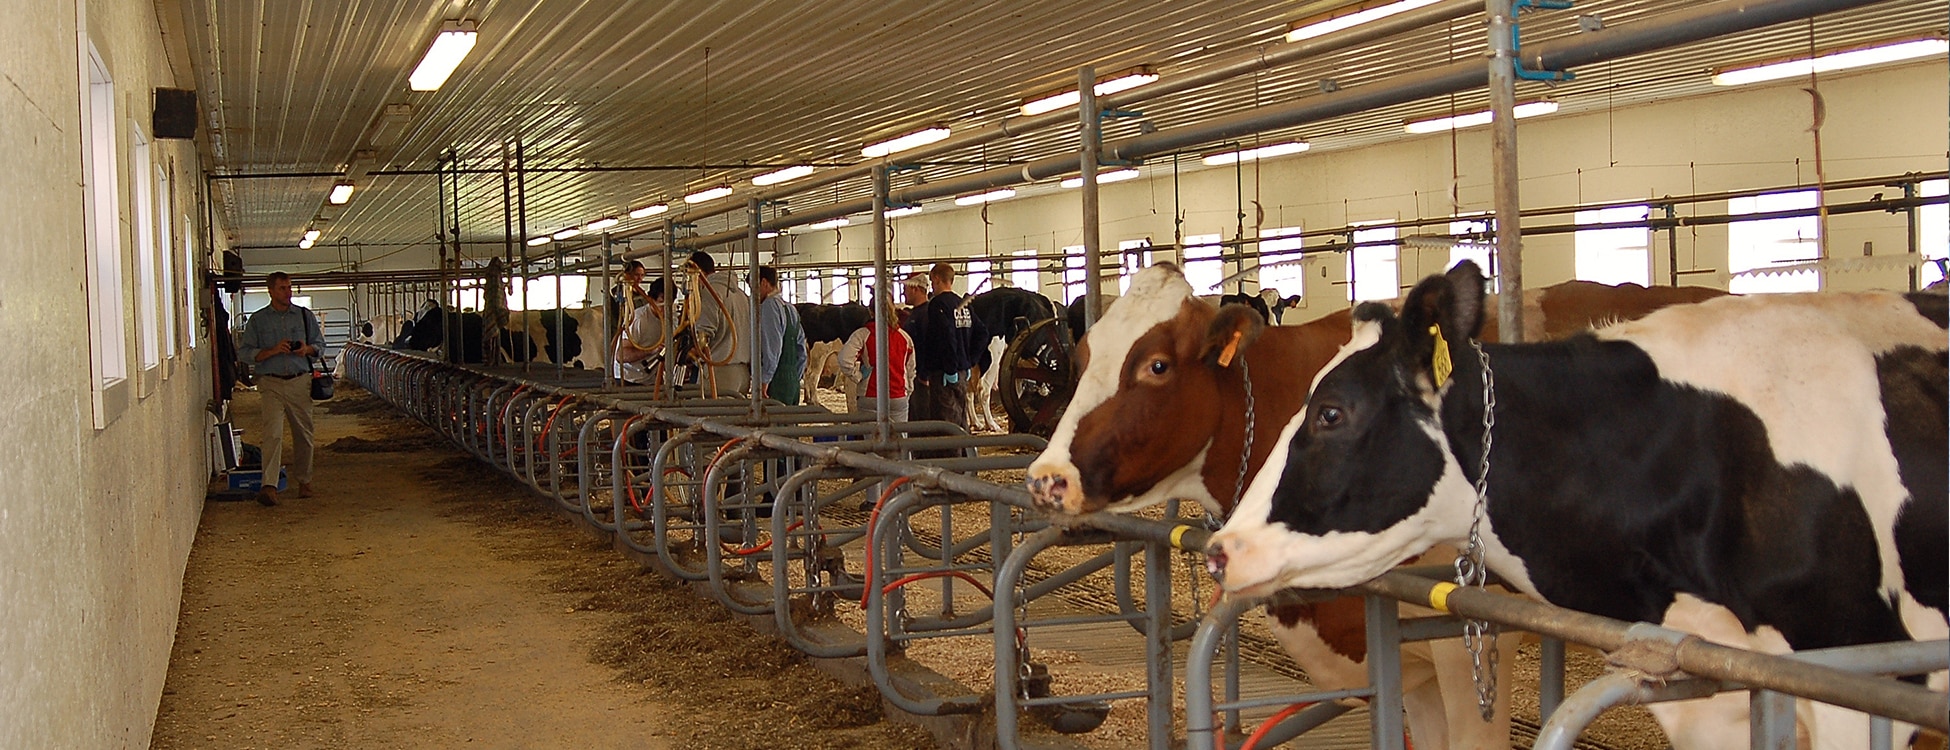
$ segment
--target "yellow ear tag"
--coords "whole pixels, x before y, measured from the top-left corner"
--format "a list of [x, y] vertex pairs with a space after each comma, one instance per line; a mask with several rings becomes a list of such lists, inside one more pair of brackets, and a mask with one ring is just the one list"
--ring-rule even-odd
[[1438, 325], [1431, 325], [1429, 331], [1434, 339], [1434, 349], [1431, 362], [1434, 378], [1434, 385], [1439, 388], [1443, 384], [1447, 382], [1453, 370], [1449, 347]]
[[1220, 367], [1229, 367], [1230, 363], [1237, 354], [1238, 345], [1244, 332], [1235, 329], [1229, 341], [1219, 355], [1217, 361]]

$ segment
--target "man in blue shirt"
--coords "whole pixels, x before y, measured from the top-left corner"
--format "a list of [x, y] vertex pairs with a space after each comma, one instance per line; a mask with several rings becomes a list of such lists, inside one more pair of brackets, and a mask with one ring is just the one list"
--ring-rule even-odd
[[237, 343], [239, 356], [253, 363], [257, 386], [262, 398], [263, 427], [262, 442], [264, 481], [256, 499], [265, 506], [277, 505], [277, 479], [281, 464], [285, 425], [290, 423], [297, 452], [291, 478], [297, 482], [299, 497], [312, 497], [313, 433], [310, 392], [311, 370], [309, 357], [320, 354], [324, 341], [317, 319], [310, 310], [292, 303], [293, 288], [289, 275], [281, 271], [270, 274], [267, 280], [271, 303], [251, 315]]
[[760, 266], [757, 287], [760, 296], [758, 345], [756, 354], [757, 380], [763, 395], [789, 405], [798, 405], [800, 398], [801, 383], [807, 361], [807, 343], [797, 310], [781, 298], [776, 268], [769, 266]]

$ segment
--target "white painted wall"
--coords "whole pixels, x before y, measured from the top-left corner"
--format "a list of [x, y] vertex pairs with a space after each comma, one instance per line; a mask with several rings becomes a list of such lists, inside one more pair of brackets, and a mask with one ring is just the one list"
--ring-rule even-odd
[[[0, 266], [0, 336], [11, 343], [0, 361], [0, 445], [6, 446], [0, 484], [0, 748], [145, 747], [149, 740], [173, 641], [185, 564], [199, 516], [207, 470], [204, 405], [211, 393], [207, 335], [193, 351], [175, 352], [131, 406], [104, 430], [93, 429], [86, 293], [78, 25], [97, 46], [116, 81], [117, 123], [148, 122], [152, 87], [194, 85], [172, 79], [153, 3], [122, 0], [63, 2], [0, 0], [9, 30], [0, 50], [0, 147], [9, 157], [0, 174]], [[154, 155], [176, 159], [179, 206], [198, 196], [196, 155], [186, 141], [156, 141]], [[129, 132], [118, 127], [123, 192], [124, 273], [134, 274]], [[136, 297], [132, 276], [125, 276], [124, 311], [133, 311]], [[131, 372], [140, 369], [134, 330], [127, 335]], [[180, 246], [184, 227], [171, 228]]]

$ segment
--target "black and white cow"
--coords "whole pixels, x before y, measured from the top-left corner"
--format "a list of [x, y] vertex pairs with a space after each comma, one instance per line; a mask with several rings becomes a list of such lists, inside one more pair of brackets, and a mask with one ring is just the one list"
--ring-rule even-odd
[[[1496, 396], [1482, 534], [1491, 568], [1521, 591], [1558, 605], [1629, 621], [1662, 622], [1724, 643], [1770, 652], [1946, 636], [1946, 341], [1944, 296], [1923, 294], [1833, 293], [1720, 298], [1664, 311], [1553, 343], [1483, 346]], [[1208, 550], [1208, 565], [1229, 592], [1264, 593], [1285, 587], [1334, 588], [1357, 584], [1439, 543], [1462, 544], [1471, 525], [1484, 428], [1484, 363], [1469, 343], [1481, 326], [1484, 282], [1476, 265], [1466, 262], [1415, 287], [1399, 319], [1383, 304], [1357, 308], [1352, 340], [1315, 379], [1307, 406], [1286, 425], [1278, 446]], [[1737, 694], [1654, 708], [1676, 748], [1746, 746], [1746, 697]], [[1819, 742], [1858, 742], [1867, 735], [1862, 714], [1804, 704], [1801, 727]], [[1438, 373], [1436, 347], [1445, 348], [1454, 373]]]
[[992, 335], [985, 344], [987, 352], [980, 364], [982, 372], [968, 392], [968, 411], [971, 430], [995, 432], [1004, 430], [993, 414], [992, 397], [999, 382], [1000, 361], [1009, 343], [1036, 323], [1055, 317], [1056, 302], [1038, 293], [1012, 287], [997, 287], [965, 298], [964, 304]]

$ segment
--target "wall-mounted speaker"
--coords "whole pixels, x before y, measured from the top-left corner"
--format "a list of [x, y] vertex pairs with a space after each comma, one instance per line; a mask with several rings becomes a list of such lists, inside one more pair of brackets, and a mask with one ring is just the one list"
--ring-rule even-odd
[[194, 90], [155, 88], [152, 115], [152, 130], [155, 138], [182, 139], [194, 139], [198, 119], [196, 94]]

